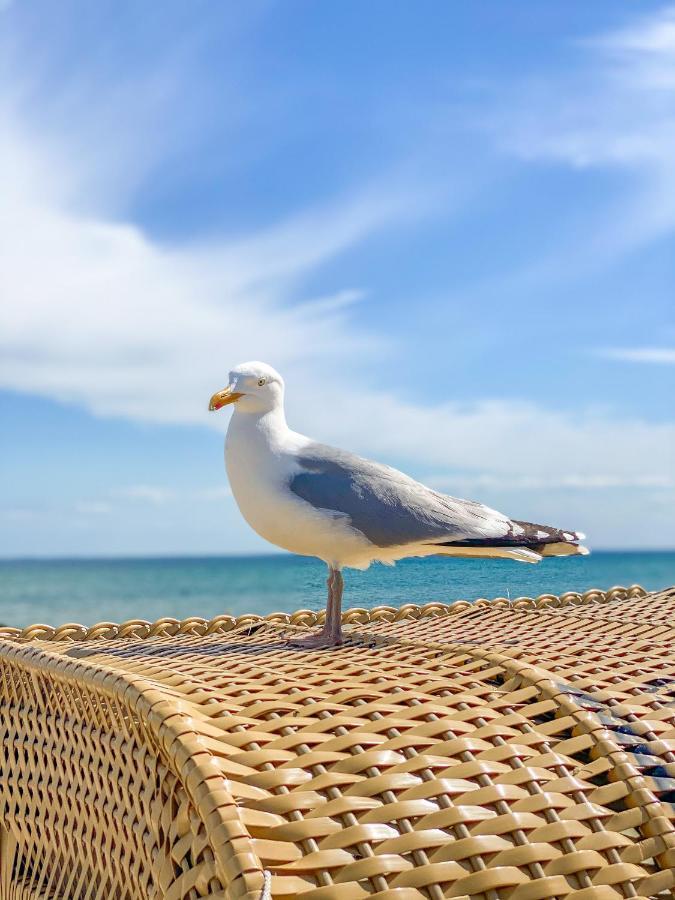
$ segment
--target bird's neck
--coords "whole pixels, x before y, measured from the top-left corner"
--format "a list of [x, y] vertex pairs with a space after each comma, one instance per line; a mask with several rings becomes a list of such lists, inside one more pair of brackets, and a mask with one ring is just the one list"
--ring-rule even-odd
[[237, 444], [241, 441], [249, 442], [249, 446], [256, 444], [265, 444], [270, 447], [278, 446], [289, 433], [283, 406], [278, 405], [270, 409], [258, 411], [243, 411], [235, 408], [228, 430], [227, 439], [227, 444]]

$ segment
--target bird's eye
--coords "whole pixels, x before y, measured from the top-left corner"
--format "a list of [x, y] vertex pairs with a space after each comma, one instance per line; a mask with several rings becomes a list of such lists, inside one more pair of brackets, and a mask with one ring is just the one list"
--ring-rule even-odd
[[265, 377], [261, 377], [258, 381], [258, 386], [264, 386], [266, 382], [266, 378]]

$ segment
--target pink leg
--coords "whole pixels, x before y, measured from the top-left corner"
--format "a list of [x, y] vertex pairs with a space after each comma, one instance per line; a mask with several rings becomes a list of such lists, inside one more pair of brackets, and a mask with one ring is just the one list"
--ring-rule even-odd
[[343, 589], [343, 577], [339, 569], [330, 567], [327, 583], [328, 587], [328, 593], [325, 624], [321, 632], [301, 638], [292, 639], [291, 644], [304, 649], [322, 649], [342, 644], [343, 638], [341, 624], [341, 605]]
[[332, 587], [329, 591], [329, 603], [327, 609], [326, 623], [324, 629], [329, 637], [332, 644], [342, 644], [341, 607], [344, 582], [342, 574], [339, 569], [331, 569], [332, 583]]

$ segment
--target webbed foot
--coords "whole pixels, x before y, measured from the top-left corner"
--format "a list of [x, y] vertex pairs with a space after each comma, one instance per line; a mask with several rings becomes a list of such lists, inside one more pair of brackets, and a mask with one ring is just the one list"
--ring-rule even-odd
[[342, 633], [327, 633], [323, 630], [319, 632], [301, 637], [295, 637], [289, 640], [290, 646], [297, 649], [310, 649], [315, 650], [341, 646], [344, 639]]

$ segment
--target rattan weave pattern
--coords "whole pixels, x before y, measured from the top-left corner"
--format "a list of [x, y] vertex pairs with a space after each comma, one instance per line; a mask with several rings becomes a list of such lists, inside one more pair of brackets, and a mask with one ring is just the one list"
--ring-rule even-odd
[[596, 900], [672, 897], [675, 877], [675, 590], [649, 594], [636, 587], [544, 598], [348, 611], [348, 643], [338, 650], [311, 652], [289, 648], [287, 636], [322, 619], [315, 614], [134, 623], [3, 630], [0, 642], [0, 800], [2, 807], [0, 898], [178, 900], [304, 896], [304, 900], [463, 898], [482, 900]]

